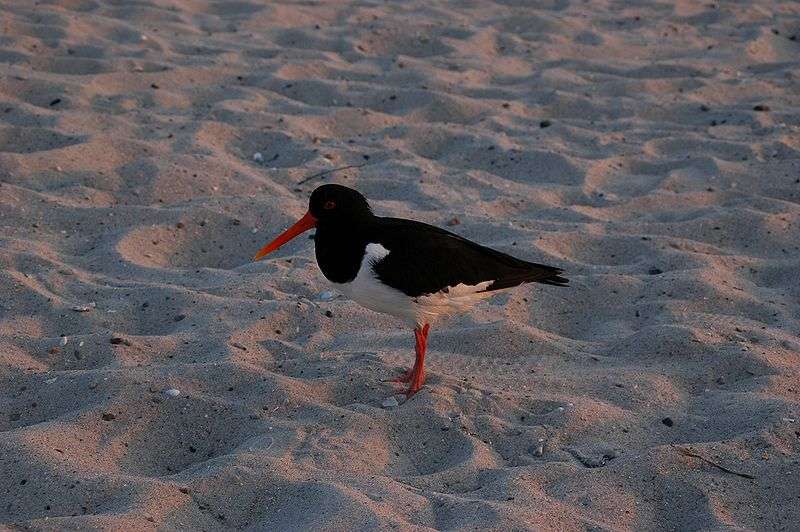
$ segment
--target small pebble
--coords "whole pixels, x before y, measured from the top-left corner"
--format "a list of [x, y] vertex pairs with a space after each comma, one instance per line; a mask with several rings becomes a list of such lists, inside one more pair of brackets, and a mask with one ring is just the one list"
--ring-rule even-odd
[[668, 427], [672, 427], [674, 424], [673, 420], [669, 417], [665, 417], [662, 421], [663, 424]]
[[454, 217], [449, 220], [446, 223], [447, 226], [455, 226], [460, 224], [460, 220], [456, 217]]
[[87, 305], [77, 305], [72, 307], [72, 310], [76, 312], [89, 312], [95, 308], [96, 308], [96, 303], [92, 302]]
[[648, 270], [648, 274], [653, 275], [658, 275], [664, 272], [660, 269], [658, 268], [653, 267], [655, 268], [651, 268]]
[[180, 395], [180, 390], [173, 388], [172, 388], [165, 390], [165, 394], [171, 397], [176, 397]]
[[103, 413], [101, 417], [103, 421], [111, 421], [115, 419], [116, 417], [114, 414], [106, 412], [107, 413]]
[[64, 346], [68, 343], [68, 337], [65, 336], [61, 338], [60, 343], [63, 347]]
[[263, 156], [260, 152], [257, 152], [253, 154], [253, 160], [256, 162], [260, 163], [264, 161], [264, 157]]
[[771, 110], [769, 106], [760, 104], [753, 107], [753, 110], [759, 112], [768, 112]]
[[546, 128], [551, 126], [552, 124], [553, 123], [549, 120], [542, 120], [539, 125], [540, 125], [540, 128]]
[[335, 296], [334, 292], [328, 291], [323, 291], [319, 296], [320, 300], [327, 301], [332, 300]]
[[385, 408], [391, 408], [399, 406], [399, 403], [395, 397], [396, 396], [391, 396], [383, 400], [382, 405]]
[[130, 346], [132, 345], [130, 341], [124, 338], [120, 337], [114, 337], [110, 339], [110, 343], [113, 345], [121, 345]]
[[539, 457], [543, 456], [544, 448], [544, 442], [540, 440], [536, 447], [534, 452], [535, 456], [539, 456]]
[[333, 313], [329, 310], [328, 309], [325, 313], [325, 315], [326, 317], [331, 318], [333, 317]]

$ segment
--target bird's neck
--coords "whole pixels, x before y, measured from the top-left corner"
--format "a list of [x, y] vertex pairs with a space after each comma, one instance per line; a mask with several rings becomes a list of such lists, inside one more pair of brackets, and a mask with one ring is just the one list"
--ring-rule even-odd
[[332, 224], [323, 224], [318, 226], [315, 235], [315, 252], [318, 265], [325, 276], [329, 281], [336, 283], [344, 283], [352, 281], [358, 273], [368, 240], [368, 225], [361, 221], [351, 221]]

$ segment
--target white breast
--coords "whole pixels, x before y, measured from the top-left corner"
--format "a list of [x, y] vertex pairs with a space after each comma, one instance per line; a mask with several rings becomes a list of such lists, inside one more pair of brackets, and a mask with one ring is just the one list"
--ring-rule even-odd
[[360, 268], [354, 280], [348, 283], [334, 283], [334, 287], [344, 295], [368, 309], [395, 316], [414, 326], [434, 321], [437, 317], [466, 311], [479, 301], [491, 296], [494, 292], [483, 292], [493, 281], [487, 281], [474, 285], [459, 284], [436, 293], [417, 297], [411, 297], [398, 290], [383, 284], [378, 278], [373, 268], [375, 264], [386, 257], [391, 252], [378, 243], [368, 243]]
[[355, 301], [366, 308], [398, 317], [414, 325], [417, 325], [417, 313], [413, 303], [413, 299], [399, 290], [390, 287], [384, 284], [377, 278], [373, 266], [390, 253], [388, 249], [377, 243], [369, 243], [366, 247], [365, 253], [360, 267], [355, 279], [348, 283], [333, 283], [337, 290], [347, 297]]

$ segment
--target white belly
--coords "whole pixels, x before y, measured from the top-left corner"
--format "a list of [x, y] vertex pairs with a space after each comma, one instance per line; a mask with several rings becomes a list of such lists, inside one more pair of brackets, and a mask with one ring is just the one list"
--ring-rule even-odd
[[387, 256], [391, 252], [379, 244], [371, 243], [366, 246], [365, 254], [358, 272], [354, 280], [348, 283], [332, 283], [340, 293], [364, 307], [374, 311], [396, 316], [412, 326], [416, 326], [430, 323], [440, 316], [463, 312], [470, 309], [477, 302], [494, 294], [482, 291], [494, 281], [487, 281], [474, 285], [460, 284], [437, 293], [416, 297], [411, 297], [398, 290], [383, 284], [378, 278], [373, 269], [374, 264]]

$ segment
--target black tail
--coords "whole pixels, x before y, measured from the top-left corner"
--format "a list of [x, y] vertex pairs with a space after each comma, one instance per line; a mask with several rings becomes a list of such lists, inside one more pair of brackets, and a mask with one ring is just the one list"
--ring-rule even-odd
[[540, 279], [534, 279], [531, 281], [556, 286], [568, 286], [570, 280], [562, 276], [563, 270], [559, 268], [540, 265], [535, 265], [540, 268], [546, 268], [548, 271], [549, 269], [547, 277]]

